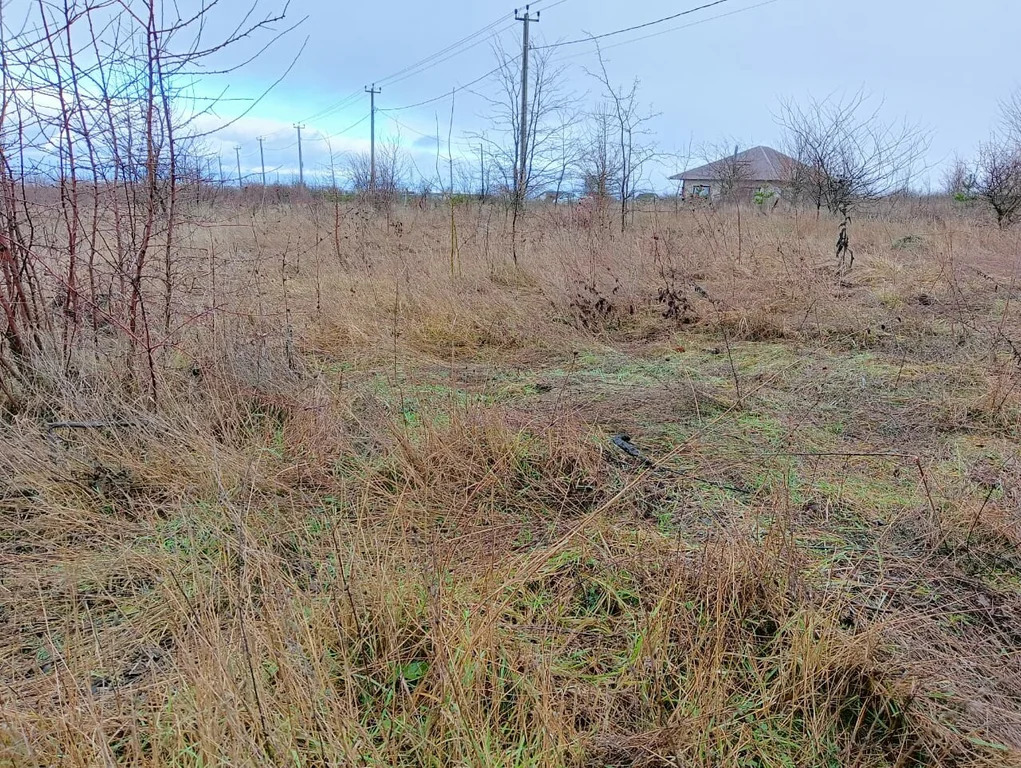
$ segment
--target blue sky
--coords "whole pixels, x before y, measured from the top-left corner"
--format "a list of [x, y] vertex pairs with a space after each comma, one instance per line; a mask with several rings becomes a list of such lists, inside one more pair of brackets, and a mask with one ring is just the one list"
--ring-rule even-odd
[[[968, 157], [996, 124], [997, 102], [1021, 84], [1014, 39], [1021, 26], [1021, 1], [975, 0], [968, 2], [905, 0], [728, 0], [717, 7], [648, 29], [604, 40], [611, 76], [622, 83], [638, 77], [642, 101], [658, 115], [651, 125], [659, 148], [668, 153], [693, 154], [692, 165], [701, 162], [700, 147], [709, 144], [777, 144], [779, 131], [774, 117], [780, 98], [804, 99], [867, 90], [889, 120], [909, 119], [933, 132], [928, 162], [936, 169], [956, 152]], [[495, 65], [491, 44], [499, 39], [510, 51], [520, 48], [520, 24], [513, 23], [513, 5], [495, 0], [472, 2], [402, 0], [357, 3], [293, 0], [289, 18], [308, 17], [300, 27], [228, 81], [213, 77], [201, 87], [209, 92], [227, 86], [231, 97], [256, 97], [281, 74], [300, 45], [306, 46], [287, 78], [248, 115], [222, 132], [209, 146], [223, 152], [225, 166], [234, 168], [234, 145], [241, 144], [244, 175], [259, 169], [257, 136], [264, 135], [267, 165], [288, 181], [298, 165], [294, 121], [304, 121], [306, 170], [313, 175], [329, 165], [324, 135], [330, 135], [335, 154], [368, 147], [368, 120], [350, 128], [368, 114], [368, 96], [362, 93], [330, 114], [318, 114], [365, 87], [496, 21], [497, 36], [405, 80], [384, 85], [376, 106], [386, 109], [428, 99], [475, 79]], [[707, 0], [639, 0], [626, 4], [604, 0], [542, 0], [532, 8], [543, 11], [540, 23], [533, 27], [533, 43], [539, 45], [636, 25], [699, 5]], [[445, 140], [451, 100], [447, 99], [419, 108], [378, 114], [376, 132], [380, 140], [397, 135], [416, 161], [431, 170], [435, 151], [421, 134], [435, 135], [438, 120]], [[566, 67], [566, 86], [588, 102], [595, 101], [594, 82], [584, 71], [596, 64], [591, 44], [559, 48], [557, 58]], [[455, 97], [454, 142], [486, 128], [484, 100], [464, 90]], [[667, 162], [652, 175], [649, 184], [663, 189], [666, 175], [682, 160]], [[235, 117], [242, 101], [219, 107], [217, 120]], [[471, 90], [492, 94], [493, 84], [483, 81]]]

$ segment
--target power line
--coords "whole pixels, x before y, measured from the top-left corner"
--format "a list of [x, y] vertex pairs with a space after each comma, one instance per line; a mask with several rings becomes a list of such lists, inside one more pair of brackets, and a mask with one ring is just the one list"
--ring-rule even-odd
[[667, 22], [675, 19], [730, 2], [730, 0], [714, 0], [714, 1], [665, 17], [637, 25], [601, 34], [535, 47], [535, 50], [556, 48], [589, 42], [645, 28]]
[[[644, 29], [730, 2], [730, 0], [717, 0], [658, 19], [593, 36], [538, 46], [531, 46], [531, 50], [552, 49], [579, 44]], [[389, 83], [398, 82], [428, 69], [510, 28], [506, 27], [439, 61], [433, 61], [437, 57], [491, 30], [503, 20], [500, 19], [450, 45], [434, 54], [389, 76]], [[430, 98], [411, 104], [375, 110], [381, 113], [393, 113], [413, 109], [442, 101], [470, 88], [520, 60], [522, 54], [516, 54], [469, 82]], [[605, 47], [608, 49], [629, 44], [773, 4], [780, 0], [767, 0], [756, 4], [627, 40], [621, 41]], [[358, 90], [302, 121], [321, 119], [356, 101], [363, 94]], [[328, 135], [320, 134], [310, 139], [324, 141], [346, 134], [370, 119], [370, 115], [365, 115], [344, 129]], [[389, 114], [389, 118], [396, 124], [427, 138], [435, 138], [404, 124]], [[295, 142], [282, 149], [266, 148], [272, 151], [285, 151], [296, 147]], [[568, 1], [558, 0], [544, 9], [549, 10]], [[431, 61], [430, 65], [417, 70], [414, 68]], [[546, 0], [534, 0], [533, 6], [541, 4]], [[272, 138], [283, 131], [278, 131], [266, 138]]]
[[369, 119], [370, 115], [366, 115], [361, 118], [346, 128], [323, 138], [329, 139], [337, 137], [349, 132], [355, 128], [363, 124], [367, 120]]
[[641, 41], [679, 30], [695, 26], [712, 21], [732, 16], [748, 11], [777, 3], [780, 0], [766, 0], [753, 5], [744, 7], [696, 21], [663, 30], [639, 37], [617, 43], [606, 47], [610, 48]]
[[427, 66], [422, 67], [390, 81], [388, 84], [393, 85], [415, 76], [435, 67], [473, 48], [506, 32], [514, 27], [514, 22], [502, 27], [491, 34], [467, 46], [433, 62]]
[[361, 96], [361, 90], [357, 90], [348, 95], [331, 105], [304, 119], [306, 121], [313, 121], [322, 119], [331, 115], [356, 102]]
[[[362, 95], [362, 91], [359, 90], [352, 93], [340, 100], [310, 116], [303, 118], [300, 122], [304, 123], [321, 120], [332, 115], [353, 103]], [[264, 137], [270, 139], [274, 138], [286, 132], [291, 129], [286, 128], [282, 128]], [[282, 149], [290, 149], [296, 146], [298, 142], [295, 142]], [[274, 151], [283, 151], [281, 150], [271, 150]], [[342, 133], [349, 129], [345, 129]]]
[[[616, 42], [603, 48], [604, 51], [642, 41], [680, 30], [689, 28], [720, 19], [732, 16], [776, 3], [780, 0], [764, 0], [764, 1], [730, 11], [672, 27], [635, 38]], [[573, 58], [589, 54], [588, 50], [583, 52], [570, 55], [562, 58]]]
[[520, 59], [520, 54], [518, 54], [489, 71], [468, 83], [464, 84], [433, 98], [412, 104], [398, 107], [388, 108], [377, 110], [381, 112], [391, 112], [402, 111], [427, 105], [450, 97], [452, 93], [456, 93], [465, 90], [498, 72], [505, 66], [513, 63]]
[[[489, 31], [499, 26], [505, 21], [506, 17], [502, 16], [484, 27], [422, 60], [376, 82], [379, 86], [386, 84], [392, 85], [428, 70], [515, 27], [516, 19], [492, 32]], [[451, 92], [446, 92], [441, 96], [411, 105], [378, 111], [399, 111], [445, 99]], [[484, 79], [500, 69], [497, 68], [466, 85], [454, 89], [455, 93]], [[543, 10], [548, 11], [568, 1], [558, 0]], [[530, 5], [538, 6], [547, 0], [536, 0]], [[487, 32], [491, 33], [481, 39], [472, 41]], [[472, 43], [458, 50], [453, 50], [466, 43]]]
[[[552, 5], [540, 10], [548, 11], [568, 1], [566, 0], [558, 0]], [[537, 6], [546, 1], [544, 0], [535, 0], [530, 4], [533, 6]]]
[[[338, 137], [349, 132], [362, 124], [368, 120], [370, 116], [367, 114], [347, 127], [337, 132], [328, 135], [320, 134], [312, 138], [312, 140], [325, 141]], [[377, 108], [377, 112], [382, 112], [383, 110]]]
[[[485, 26], [418, 61], [376, 81], [379, 86], [398, 83], [435, 67], [507, 31], [515, 26], [515, 22], [503, 23], [508, 20], [506, 15], [502, 15]], [[322, 120], [333, 115], [356, 102], [361, 96], [362, 91], [356, 90], [344, 97], [315, 113], [303, 118], [302, 123]], [[450, 93], [445, 93], [441, 96], [418, 104], [395, 108], [394, 111], [413, 108], [445, 98]], [[263, 138], [272, 139], [284, 134], [288, 129], [283, 127]], [[455, 91], [474, 85], [497, 71], [493, 70], [480, 78]], [[338, 136], [361, 124], [364, 120], [360, 121], [331, 136]], [[565, 3], [568, 0], [558, 0], [545, 9], [549, 10]], [[535, 0], [531, 5], [538, 6], [548, 0]], [[286, 148], [290, 149], [295, 146], [296, 142]]]
[[[552, 49], [600, 39], [646, 28], [729, 2], [731, 0], [714, 0], [714, 2], [707, 3], [663, 18], [626, 28], [605, 33], [599, 35], [540, 46], [533, 46], [531, 50]], [[468, 83], [457, 87], [452, 91], [456, 93], [462, 91], [484, 80], [501, 70], [504, 66], [508, 66], [516, 62], [521, 58], [520, 54], [506, 60], [496, 67]], [[379, 110], [383, 112], [393, 112], [402, 111], [428, 105], [448, 98], [452, 93], [448, 91], [435, 97], [411, 104]], [[764, 5], [770, 4], [779, 0], [769, 0], [765, 3], [737, 10], [730, 14], [725, 14], [696, 22], [696, 24], [747, 10]], [[553, 5], [558, 5], [567, 0], [560, 0]], [[685, 28], [681, 26], [673, 29]], [[684, 26], [694, 26], [694, 24]]]
[[[513, 22], [460, 50], [454, 50], [507, 21], [505, 14], [485, 26], [438, 51], [375, 82], [380, 86], [400, 82], [446, 61], [500, 34], [513, 26]], [[316, 121], [332, 115], [357, 101], [362, 95], [362, 90], [356, 90], [318, 112], [303, 118], [302, 122]], [[552, 8], [568, 0], [558, 0]], [[441, 57], [450, 54], [436, 61], [437, 57]], [[537, 0], [537, 4], [545, 0]]]
[[[377, 79], [376, 84], [381, 86], [402, 81], [427, 70], [475, 47], [515, 27], [513, 21], [492, 32], [481, 39], [472, 41], [507, 21], [505, 14], [484, 27], [439, 51], [382, 79]], [[543, 10], [548, 11], [568, 1], [558, 0]], [[547, 0], [535, 0], [531, 5], [537, 6]], [[459, 50], [453, 50], [468, 42], [472, 43]], [[452, 51], [453, 52], [437, 61], [433, 60]]]
[[[444, 62], [509, 29], [513, 24], [509, 24], [486, 37], [437, 61], [435, 59], [453, 50], [459, 46], [490, 30], [505, 21], [505, 16], [495, 20], [481, 29], [422, 59], [382, 79], [377, 81], [377, 85], [391, 84], [402, 81], [427, 70]], [[359, 90], [351, 93], [329, 106], [312, 115], [306, 117], [303, 121], [313, 121], [322, 119], [331, 115], [356, 102], [363, 93]], [[567, 0], [559, 0], [558, 5]]]
[[401, 128], [403, 128], [422, 137], [432, 139], [437, 139], [434, 135], [425, 133], [404, 123], [391, 115], [387, 115], [388, 119]]
[[[378, 85], [392, 84], [438, 64], [473, 47], [503, 31], [502, 29], [488, 36], [482, 40], [478, 40], [462, 50], [455, 50], [460, 46], [469, 42], [507, 21], [506, 13], [483, 28], [412, 64], [377, 81]], [[450, 56], [430, 64], [435, 59], [453, 51]], [[419, 68], [429, 63], [429, 67]]]
[[[460, 50], [455, 51], [449, 55], [436, 61], [432, 60], [452, 50], [462, 43], [470, 41], [478, 35], [484, 33], [505, 20], [501, 18], [472, 34], [423, 59], [396, 72], [377, 82], [380, 85], [397, 83], [428, 70], [444, 62], [509, 29], [513, 25], [507, 25], [494, 33]], [[314, 114], [304, 118], [304, 121], [314, 121], [323, 119], [330, 116], [355, 103], [362, 96], [362, 91], [355, 91], [327, 107]]]

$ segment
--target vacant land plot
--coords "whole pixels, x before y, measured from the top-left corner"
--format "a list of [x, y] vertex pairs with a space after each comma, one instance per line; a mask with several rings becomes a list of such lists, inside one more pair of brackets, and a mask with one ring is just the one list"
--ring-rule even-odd
[[316, 201], [245, 208], [229, 201], [196, 209], [166, 282], [174, 286], [169, 343], [155, 352], [152, 388], [137, 385], [145, 365], [99, 322], [85, 323], [83, 351], [8, 384], [0, 455], [0, 765], [807, 766], [1012, 765], [1021, 760], [1021, 330], [1017, 238], [949, 209], [903, 203], [851, 224], [854, 267], [837, 272], [833, 254], [838, 222], [809, 213], [673, 207], [639, 213], [626, 233], [595, 209], [552, 207], [529, 211], [514, 263], [504, 207], [463, 202], [452, 208], [382, 210]]

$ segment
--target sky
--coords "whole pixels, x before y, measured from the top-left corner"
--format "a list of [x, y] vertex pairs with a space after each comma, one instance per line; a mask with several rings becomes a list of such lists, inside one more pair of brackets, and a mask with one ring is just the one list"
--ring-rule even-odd
[[[932, 132], [923, 185], [938, 183], [938, 170], [956, 154], [970, 157], [996, 124], [998, 101], [1021, 85], [1016, 36], [1021, 27], [1021, 1], [1012, 0], [724, 0], [712, 8], [602, 41], [611, 77], [618, 82], [640, 81], [640, 100], [656, 118], [649, 124], [660, 152], [676, 156], [653, 170], [645, 185], [665, 192], [667, 175], [704, 162], [703, 146], [778, 144], [781, 134], [775, 118], [781, 98], [801, 100], [867, 91], [888, 121], [910, 120]], [[222, 153], [225, 168], [236, 177], [235, 145], [241, 148], [242, 175], [256, 174], [260, 167], [258, 136], [263, 136], [266, 163], [272, 179], [290, 181], [297, 168], [296, 121], [305, 124], [303, 150], [307, 175], [323, 174], [330, 163], [326, 140], [335, 154], [367, 149], [369, 97], [361, 89], [374, 82], [384, 82], [377, 100], [377, 139], [396, 136], [426, 174], [435, 164], [437, 123], [445, 143], [451, 108], [450, 96], [419, 108], [385, 111], [443, 95], [494, 68], [493, 43], [499, 41], [510, 51], [520, 51], [522, 25], [513, 21], [514, 6], [501, 0], [362, 0], [291, 0], [286, 20], [301, 23], [237, 73], [200, 80], [198, 90], [244, 100], [264, 96], [260, 102], [229, 101], [201, 120], [211, 129], [250, 111], [210, 139], [210, 151]], [[532, 45], [543, 45], [642, 24], [710, 2], [706, 0], [539, 0], [531, 5], [542, 17], [532, 28]], [[495, 84], [485, 80], [455, 96], [453, 126], [456, 145], [467, 148], [467, 136], [487, 128], [485, 94], [495, 92]], [[595, 101], [599, 84], [585, 71], [597, 64], [592, 44], [557, 48], [556, 59], [565, 66], [565, 86], [588, 104]], [[494, 23], [499, 34], [399, 82], [384, 78]], [[211, 37], [243, 7], [243, 0], [228, 0], [210, 30]], [[229, 54], [239, 60], [262, 44], [253, 39]], [[263, 12], [279, 7], [262, 0]], [[281, 83], [263, 94], [291, 66]]]

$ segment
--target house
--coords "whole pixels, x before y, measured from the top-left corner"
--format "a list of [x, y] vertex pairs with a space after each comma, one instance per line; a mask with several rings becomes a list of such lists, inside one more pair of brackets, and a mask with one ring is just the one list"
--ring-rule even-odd
[[670, 177], [672, 181], [682, 181], [682, 197], [690, 198], [718, 199], [722, 197], [738, 197], [748, 200], [758, 194], [777, 199], [789, 185], [795, 170], [801, 164], [792, 158], [772, 148], [765, 146], [758, 146]]
[[577, 196], [573, 191], [560, 190], [562, 191], [548, 191], [543, 194], [543, 199], [547, 202], [551, 202], [555, 204], [563, 202], [573, 202]]

